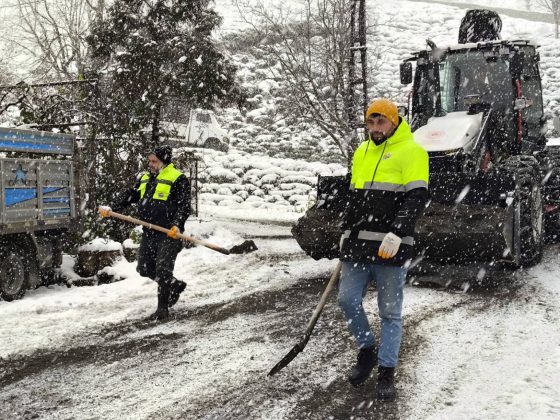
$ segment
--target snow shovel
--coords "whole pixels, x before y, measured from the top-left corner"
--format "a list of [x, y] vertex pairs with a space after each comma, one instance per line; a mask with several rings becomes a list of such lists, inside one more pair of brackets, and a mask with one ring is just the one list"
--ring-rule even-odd
[[270, 371], [267, 376], [272, 376], [289, 364], [299, 353], [303, 351], [309, 339], [319, 317], [325, 305], [327, 299], [330, 293], [334, 288], [337, 282], [341, 269], [341, 262], [339, 261], [323, 293], [317, 306], [314, 311], [312, 316], [307, 326], [304, 336], [301, 341], [296, 344], [284, 358], [279, 361]]
[[[229, 249], [226, 249], [211, 243], [179, 233], [175, 234], [179, 238], [192, 243], [196, 245], [200, 245], [221, 253], [226, 255], [233, 254], [240, 254], [252, 252], [258, 249], [253, 240], [247, 240], [240, 244], [236, 245]], [[165, 233], [171, 232], [170, 230], [157, 225], [152, 224], [133, 217], [121, 214], [113, 211], [109, 211], [109, 217], [113, 217], [125, 221], [144, 226], [151, 229]]]

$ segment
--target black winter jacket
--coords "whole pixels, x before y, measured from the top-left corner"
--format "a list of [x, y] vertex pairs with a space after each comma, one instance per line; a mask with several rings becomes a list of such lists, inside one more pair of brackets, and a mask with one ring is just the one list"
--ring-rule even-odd
[[[146, 187], [146, 191], [142, 200], [140, 200], [140, 193], [139, 189], [141, 174], [138, 178], [134, 187], [125, 191], [119, 195], [111, 206], [113, 210], [119, 212], [133, 203], [138, 203], [139, 217], [144, 221], [161, 226], [168, 229], [175, 225], [183, 232], [185, 222], [191, 213], [190, 182], [184, 174], [178, 177], [173, 184], [170, 191], [168, 199], [164, 201], [153, 199], [154, 192], [157, 184], [156, 175], [151, 174]], [[145, 232], [154, 232], [144, 227]]]

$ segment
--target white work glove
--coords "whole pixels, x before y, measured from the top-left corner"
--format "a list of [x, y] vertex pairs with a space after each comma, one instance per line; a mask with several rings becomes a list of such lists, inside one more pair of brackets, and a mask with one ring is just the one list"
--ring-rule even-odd
[[98, 208], [98, 212], [101, 216], [102, 217], [109, 217], [109, 213], [112, 211], [111, 207], [107, 206], [101, 206]]
[[394, 257], [397, 253], [399, 249], [400, 245], [402, 241], [400, 237], [390, 232], [385, 235], [385, 236], [379, 248], [378, 255], [380, 257], [383, 259], [388, 259]]

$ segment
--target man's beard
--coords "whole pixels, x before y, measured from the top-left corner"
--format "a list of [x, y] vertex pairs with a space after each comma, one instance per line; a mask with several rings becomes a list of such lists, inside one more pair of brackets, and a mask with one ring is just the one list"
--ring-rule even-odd
[[380, 145], [390, 137], [390, 134], [388, 135], [382, 132], [370, 132], [369, 135], [370, 139], [377, 145]]

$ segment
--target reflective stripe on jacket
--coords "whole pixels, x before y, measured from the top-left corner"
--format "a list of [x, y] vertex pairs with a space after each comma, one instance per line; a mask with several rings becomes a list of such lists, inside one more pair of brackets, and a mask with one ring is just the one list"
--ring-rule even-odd
[[[409, 126], [404, 120], [400, 119], [400, 123], [393, 135], [378, 146], [370, 140], [364, 142], [356, 149], [353, 159], [349, 201], [345, 216], [344, 227], [345, 231], [341, 243], [341, 259], [347, 261], [372, 262], [395, 265], [402, 265], [411, 257], [415, 223], [422, 212], [428, 197], [427, 193], [429, 173], [428, 153], [415, 142]], [[388, 232], [393, 232], [404, 240], [396, 256], [387, 260], [380, 259], [377, 254], [380, 243]]]
[[[160, 172], [156, 178], [157, 184], [152, 198], [156, 200], [167, 201], [172, 186], [175, 182], [182, 174], [179, 170], [175, 169], [174, 164], [169, 164]], [[151, 175], [147, 172], [143, 174], [140, 180], [140, 184], [138, 190], [140, 193], [140, 199], [144, 198], [146, 187]]]
[[[120, 193], [110, 205], [116, 211], [121, 211], [133, 203], [138, 203], [138, 212], [139, 218], [149, 223], [155, 224], [170, 229], [173, 225], [183, 229], [185, 223], [191, 212], [190, 184], [188, 178], [170, 164], [161, 171], [157, 176], [146, 173], [139, 175], [134, 186]], [[144, 232], [148, 235], [159, 234], [149, 228], [144, 228]]]

